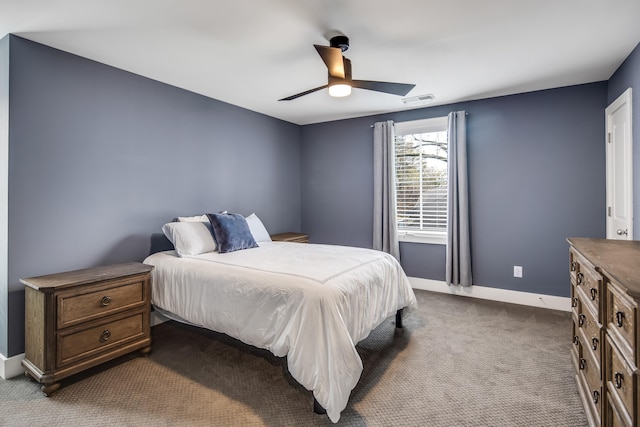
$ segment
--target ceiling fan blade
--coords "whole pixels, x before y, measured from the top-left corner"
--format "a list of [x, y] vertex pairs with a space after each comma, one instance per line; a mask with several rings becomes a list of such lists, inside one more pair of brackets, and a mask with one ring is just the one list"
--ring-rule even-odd
[[283, 98], [278, 101], [288, 101], [296, 99], [300, 97], [317, 91], [328, 87], [328, 85], [322, 85], [324, 86], [317, 87], [297, 94], [284, 98]]
[[328, 69], [330, 76], [345, 79], [345, 73], [342, 52], [343, 51], [339, 48], [330, 47], [318, 45], [314, 45], [317, 51], [323, 60]]
[[352, 80], [352, 87], [387, 93], [402, 96], [406, 95], [410, 91], [415, 87], [415, 84], [409, 84], [386, 82], [375, 81], [361, 80]]

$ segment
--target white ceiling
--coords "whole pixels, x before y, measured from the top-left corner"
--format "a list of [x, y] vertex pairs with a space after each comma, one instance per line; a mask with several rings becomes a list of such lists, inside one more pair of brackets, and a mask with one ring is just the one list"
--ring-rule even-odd
[[336, 30], [350, 37], [350, 48], [344, 55], [352, 60], [354, 78], [417, 84], [407, 97], [431, 93], [435, 95], [435, 105], [605, 80], [610, 76], [640, 41], [640, 0], [320, 0], [0, 0], [0, 37], [10, 33], [128, 71], [297, 124], [306, 124], [408, 109], [398, 96], [356, 89], [348, 98], [330, 98], [325, 89], [290, 102], [277, 102], [281, 98], [327, 83], [327, 70], [312, 44], [328, 45], [326, 35]]

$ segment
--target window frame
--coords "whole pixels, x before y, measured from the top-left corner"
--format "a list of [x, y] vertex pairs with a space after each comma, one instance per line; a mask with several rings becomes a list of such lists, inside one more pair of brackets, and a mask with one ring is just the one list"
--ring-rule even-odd
[[[394, 124], [395, 136], [399, 136], [411, 134], [426, 133], [433, 132], [448, 131], [448, 116], [439, 117], [403, 122], [398, 122]], [[401, 230], [397, 229], [398, 241], [403, 242], [447, 245], [447, 231], [437, 231]], [[396, 177], [395, 163], [394, 159], [394, 182]], [[397, 198], [396, 200], [396, 216], [397, 214]], [[447, 213], [447, 224], [448, 222], [448, 211]], [[447, 171], [449, 166], [447, 163]], [[396, 221], [396, 229], [397, 227], [397, 219]]]

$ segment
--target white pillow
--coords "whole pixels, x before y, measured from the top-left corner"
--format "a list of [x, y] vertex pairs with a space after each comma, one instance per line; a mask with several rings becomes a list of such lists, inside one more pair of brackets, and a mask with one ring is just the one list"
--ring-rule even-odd
[[216, 244], [212, 234], [211, 225], [209, 222], [173, 222], [165, 224], [162, 228], [164, 235], [170, 240], [179, 256], [181, 257], [189, 255], [198, 255], [203, 253], [214, 252], [216, 249]]
[[207, 222], [209, 221], [207, 216], [204, 214], [202, 215], [194, 216], [183, 217], [179, 217], [177, 218], [179, 222]]
[[254, 212], [252, 214], [245, 218], [249, 226], [249, 228], [256, 242], [268, 242], [272, 241], [269, 234], [261, 221]]

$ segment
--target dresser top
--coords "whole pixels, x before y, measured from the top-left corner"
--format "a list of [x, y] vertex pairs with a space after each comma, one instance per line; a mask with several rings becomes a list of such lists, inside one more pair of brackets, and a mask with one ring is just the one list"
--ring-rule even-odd
[[596, 269], [604, 273], [608, 276], [614, 279], [627, 290], [628, 294], [636, 299], [640, 299], [640, 241], [633, 241], [602, 239], [580, 238], [570, 238], [566, 240], [579, 252], [593, 263]]
[[77, 286], [98, 281], [109, 280], [148, 273], [155, 267], [137, 262], [127, 263], [104, 266], [47, 275], [23, 279], [20, 279], [20, 282], [30, 287], [41, 291], [59, 289], [72, 286]]

